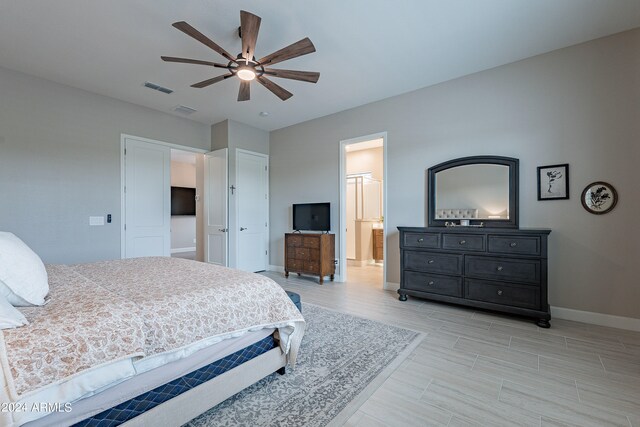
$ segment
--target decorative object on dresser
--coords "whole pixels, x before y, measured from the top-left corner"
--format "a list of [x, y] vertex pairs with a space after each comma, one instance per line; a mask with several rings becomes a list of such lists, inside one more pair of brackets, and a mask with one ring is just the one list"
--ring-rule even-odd
[[598, 182], [594, 182], [586, 186], [582, 193], [581, 198], [582, 205], [589, 213], [596, 214], [603, 214], [611, 211], [616, 206], [618, 198], [617, 192], [613, 186], [605, 182], [599, 181]]
[[557, 165], [541, 166], [537, 168], [537, 180], [538, 186], [537, 190], [538, 200], [554, 200], [569, 199], [569, 164], [559, 164]]
[[400, 300], [405, 301], [408, 295], [536, 318], [538, 326], [548, 328], [550, 318], [547, 294], [547, 237], [551, 230], [539, 229], [530, 229], [445, 228], [398, 227], [400, 233], [401, 275]]
[[335, 234], [328, 234], [285, 233], [285, 277], [288, 277], [290, 272], [301, 274], [305, 274], [318, 275], [320, 285], [324, 280], [324, 276], [330, 276], [330, 280], [333, 281], [335, 272]]
[[474, 156], [456, 159], [441, 163], [428, 169], [428, 226], [433, 227], [445, 226], [445, 222], [461, 225], [481, 225], [489, 227], [518, 228], [518, 195], [519, 159], [497, 156]]
[[381, 228], [372, 228], [373, 236], [373, 257], [374, 261], [382, 261], [384, 258], [384, 230]]

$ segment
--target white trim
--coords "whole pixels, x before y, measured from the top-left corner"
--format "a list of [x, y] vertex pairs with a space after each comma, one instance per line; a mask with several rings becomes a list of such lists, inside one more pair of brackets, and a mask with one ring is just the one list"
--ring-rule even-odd
[[[386, 278], [387, 266], [387, 246], [386, 241], [387, 233], [387, 229], [386, 225], [388, 221], [387, 214], [387, 176], [387, 151], [388, 141], [387, 132], [380, 132], [374, 134], [343, 140], [339, 142], [339, 171], [340, 175], [339, 184], [339, 226], [337, 234], [340, 240], [339, 255], [340, 274], [336, 275], [335, 280], [339, 282], [345, 282], [347, 278], [346, 237], [346, 231], [345, 227], [346, 221], [346, 154], [345, 146], [376, 139], [383, 139], [383, 210], [382, 214], [384, 219], [383, 224], [383, 255], [385, 261], [383, 267], [383, 278]], [[383, 289], [388, 289], [386, 282], [383, 281]]]
[[121, 180], [120, 184], [121, 196], [121, 209], [120, 220], [121, 242], [121, 252], [120, 257], [124, 260], [126, 249], [126, 242], [125, 219], [126, 210], [125, 201], [125, 194], [124, 190], [126, 182], [125, 165], [125, 151], [126, 139], [133, 139], [138, 141], [160, 145], [184, 151], [203, 154], [207, 152], [207, 150], [165, 142], [127, 134], [121, 134], [120, 148], [120, 166], [121, 172], [120, 176]]
[[553, 318], [582, 322], [597, 325], [617, 328], [635, 331], [640, 331], [640, 318], [635, 318], [625, 317], [601, 313], [584, 311], [560, 307], [551, 306], [551, 322], [553, 326]]
[[121, 134], [121, 141], [127, 138], [134, 139], [143, 142], [162, 145], [174, 149], [190, 152], [203, 154], [209, 152], [210, 150], [203, 149], [166, 142], [147, 138], [126, 134]]
[[192, 252], [196, 251], [196, 247], [186, 247], [182, 248], [175, 248], [171, 249], [171, 253], [179, 253]]
[[399, 288], [400, 290], [400, 285], [399, 283], [391, 282], [385, 282], [385, 284], [384, 289], [387, 290], [396, 291], [396, 293]]
[[276, 265], [269, 264], [267, 267], [267, 270], [270, 271], [284, 273], [284, 266]]

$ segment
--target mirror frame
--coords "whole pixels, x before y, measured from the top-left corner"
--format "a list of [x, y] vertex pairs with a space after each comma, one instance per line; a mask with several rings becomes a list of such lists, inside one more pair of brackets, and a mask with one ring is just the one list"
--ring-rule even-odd
[[470, 225], [480, 225], [481, 223], [487, 228], [519, 228], [519, 160], [515, 158], [496, 156], [472, 156], [455, 159], [438, 164], [428, 169], [428, 204], [427, 211], [429, 227], [444, 227], [446, 222], [451, 222], [451, 220], [439, 219], [435, 219], [436, 191], [436, 173], [455, 167], [466, 165], [483, 164], [492, 164], [509, 166], [509, 219], [474, 219], [470, 220]]

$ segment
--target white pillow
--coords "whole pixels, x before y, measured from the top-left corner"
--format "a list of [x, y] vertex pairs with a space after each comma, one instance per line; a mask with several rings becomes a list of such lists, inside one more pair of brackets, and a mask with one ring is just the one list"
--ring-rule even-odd
[[0, 329], [6, 329], [19, 327], [28, 324], [28, 322], [22, 313], [13, 306], [4, 298], [0, 296]]
[[6, 232], [0, 232], [0, 295], [4, 296], [8, 302], [15, 306], [41, 305], [45, 303], [44, 299], [49, 291], [47, 272], [41, 259], [25, 243], [12, 233]]

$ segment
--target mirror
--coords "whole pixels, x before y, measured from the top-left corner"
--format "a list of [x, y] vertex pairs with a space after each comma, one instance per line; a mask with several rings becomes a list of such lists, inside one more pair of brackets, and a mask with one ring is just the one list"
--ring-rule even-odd
[[518, 159], [495, 156], [476, 156], [452, 160], [435, 166], [428, 170], [428, 187], [429, 195], [428, 218], [429, 226], [443, 226], [447, 223], [457, 225], [518, 228]]

